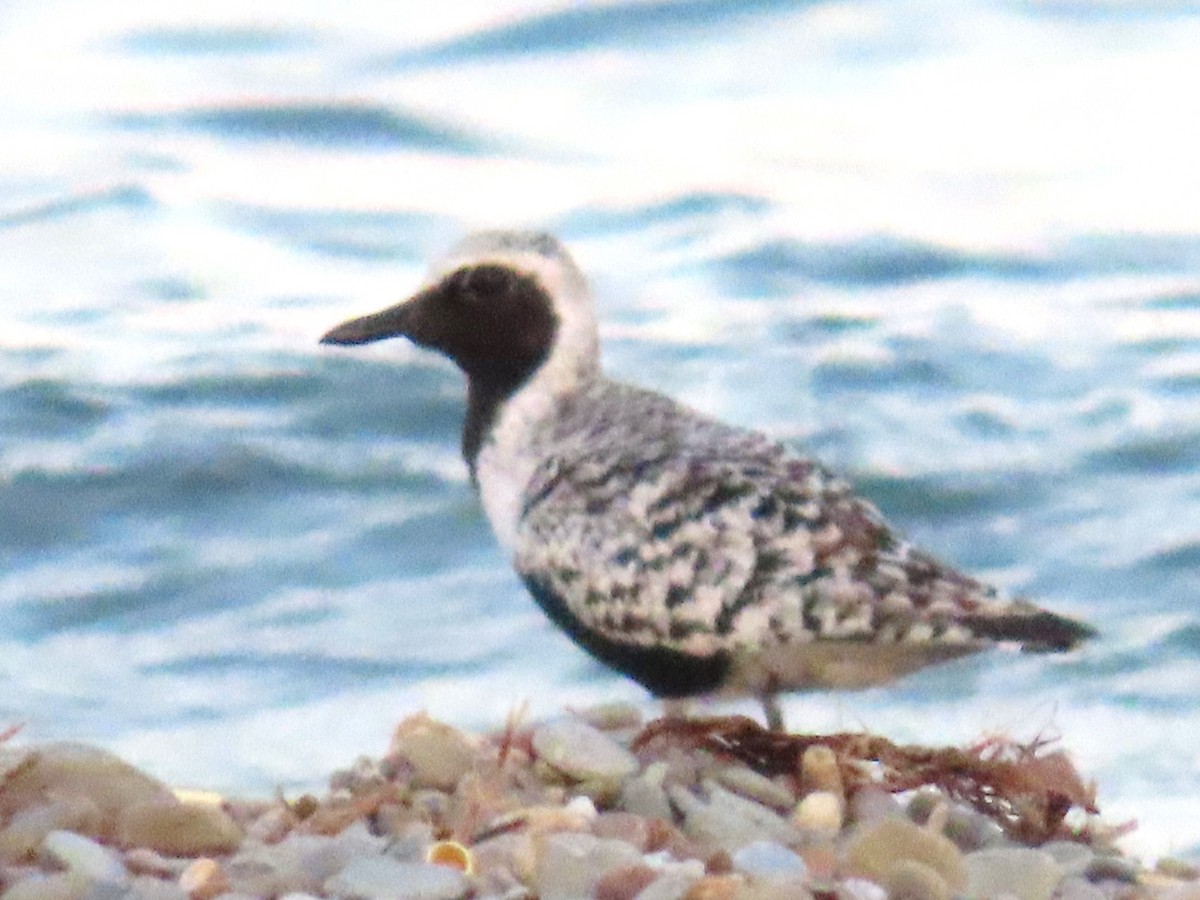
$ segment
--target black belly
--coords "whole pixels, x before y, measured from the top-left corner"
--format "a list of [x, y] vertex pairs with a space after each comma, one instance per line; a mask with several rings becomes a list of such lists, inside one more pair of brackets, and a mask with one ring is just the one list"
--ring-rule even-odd
[[525, 584], [537, 603], [554, 623], [571, 637], [574, 642], [602, 663], [631, 677], [658, 697], [682, 697], [712, 693], [722, 686], [730, 668], [729, 656], [724, 653], [702, 656], [688, 654], [671, 648], [620, 643], [587, 628], [569, 609], [557, 593], [533, 577], [525, 577]]

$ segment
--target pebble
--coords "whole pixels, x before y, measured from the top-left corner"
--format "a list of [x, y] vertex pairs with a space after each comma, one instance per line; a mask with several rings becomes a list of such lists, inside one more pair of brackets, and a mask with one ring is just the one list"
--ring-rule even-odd
[[1107, 895], [1101, 889], [1084, 878], [1076, 876], [1070, 876], [1063, 879], [1056, 888], [1054, 896], [1058, 900], [1107, 900]]
[[1162, 857], [1155, 863], [1155, 871], [1167, 877], [1187, 881], [1192, 881], [1200, 879], [1200, 865], [1172, 857]]
[[172, 799], [132, 804], [121, 810], [117, 818], [115, 841], [126, 847], [147, 847], [167, 855], [181, 856], [219, 855], [230, 852], [240, 844], [243, 836], [240, 829], [230, 816], [217, 806], [184, 804]]
[[39, 873], [26, 878], [8, 887], [0, 896], [5, 900], [81, 900], [88, 891], [89, 883], [87, 879], [75, 873], [66, 872], [47, 875]]
[[604, 873], [592, 886], [591, 893], [592, 900], [633, 900], [651, 883], [658, 878], [658, 872], [643, 863], [634, 865], [616, 867]]
[[744, 884], [743, 880], [739, 877], [724, 875], [702, 877], [692, 885], [684, 896], [684, 900], [733, 900], [740, 894]]
[[754, 880], [736, 892], [734, 900], [812, 900], [813, 894], [803, 877], [786, 877], [780, 876]]
[[837, 889], [837, 897], [841, 900], [888, 900], [887, 892], [884, 888], [872, 881], [865, 879], [851, 877], [843, 880]]
[[276, 845], [248, 845], [227, 861], [225, 867], [234, 888], [247, 893], [262, 896], [272, 896], [291, 891], [317, 892], [327, 880], [341, 871], [356, 857], [370, 857], [382, 854], [387, 845], [383, 839], [371, 835], [364, 822], [359, 822], [350, 826], [337, 836], [330, 836], [293, 833]]
[[27, 857], [40, 845], [51, 831], [64, 830], [90, 835], [98, 834], [101, 829], [102, 815], [96, 803], [86, 796], [75, 795], [55, 799], [16, 812], [0, 832], [0, 860], [17, 861]]
[[571, 717], [552, 721], [536, 729], [532, 736], [532, 746], [539, 758], [557, 770], [577, 780], [618, 781], [636, 772], [640, 766], [636, 756], [611, 737], [585, 722]]
[[703, 874], [690, 874], [682, 872], [663, 873], [635, 896], [635, 900], [682, 900], [688, 893], [694, 884], [699, 881]]
[[718, 770], [715, 776], [716, 781], [730, 790], [746, 798], [781, 811], [789, 810], [795, 805], [795, 799], [792, 792], [781, 785], [745, 766], [726, 766]]
[[938, 792], [932, 789], [924, 788], [915, 792], [909, 800], [906, 810], [907, 814], [911, 820], [920, 825], [924, 825], [937, 808], [945, 806], [945, 798]]
[[345, 900], [442, 900], [457, 900], [467, 895], [470, 889], [468, 879], [457, 869], [431, 864], [402, 862], [386, 857], [358, 857], [350, 862], [342, 871], [328, 880], [323, 887], [326, 894]]
[[940, 875], [952, 891], [961, 891], [967, 880], [966, 868], [961, 854], [952, 842], [943, 836], [929, 831], [903, 819], [886, 819], [860, 832], [851, 842], [846, 851], [847, 865], [851, 871], [883, 885], [889, 874], [902, 860], [914, 860], [930, 867]]
[[590, 896], [593, 888], [605, 873], [616, 868], [638, 866], [642, 861], [642, 854], [629, 845], [617, 840], [599, 838], [587, 833], [561, 832], [548, 835], [545, 839], [533, 873], [533, 888], [541, 900], [573, 900]]
[[93, 881], [102, 881], [123, 884], [128, 880], [128, 874], [123, 864], [111, 850], [84, 836], [69, 831], [57, 830], [47, 834], [40, 848], [44, 854], [71, 872]]
[[467, 896], [485, 900], [790, 900], [940, 900], [970, 896], [1024, 900], [1111, 900], [1127, 897], [1200, 900], [1200, 884], [1183, 864], [1148, 873], [1137, 861], [1078, 843], [1054, 840], [1036, 851], [1014, 844], [990, 818], [932, 789], [917, 792], [905, 808], [880, 785], [870, 784], [844, 794], [837, 757], [825, 745], [811, 745], [792, 772], [768, 778], [722, 749], [697, 749], [691, 736], [663, 729], [633, 754], [626, 748], [638, 719], [634, 709], [613, 707], [480, 739], [421, 715], [402, 721], [383, 760], [362, 759], [332, 777], [326, 794], [238, 802], [207, 794], [185, 799], [105, 752], [66, 743], [22, 750], [0, 744], [0, 900], [458, 900]]
[[[0, 771], [6, 772], [3, 781], [4, 789], [0, 794], [0, 820], [7, 820], [16, 812], [44, 804], [49, 800], [70, 798], [74, 802], [86, 797], [101, 814], [98, 820], [100, 824], [131, 804], [174, 800], [173, 796], [166, 786], [110, 753], [91, 746], [72, 743], [49, 743], [19, 750], [0, 748]], [[88, 836], [103, 839], [107, 836], [102, 827]]]
[[1096, 855], [1092, 849], [1082, 844], [1072, 841], [1061, 840], [1048, 842], [1042, 845], [1039, 849], [1052, 857], [1059, 866], [1064, 875], [1082, 875]]
[[1136, 882], [1139, 869], [1137, 862], [1128, 858], [1108, 855], [1096, 855], [1089, 863], [1084, 874], [1090, 881], [1102, 881], [1109, 880], [1123, 882]]
[[194, 900], [209, 900], [228, 891], [230, 887], [229, 879], [218, 862], [210, 858], [201, 858], [194, 861], [184, 869], [177, 882], [179, 888]]
[[189, 864], [189, 860], [165, 856], [147, 848], [134, 848], [124, 852], [124, 860], [127, 870], [136, 875], [151, 875], [160, 878], [176, 879]]
[[807, 876], [807, 866], [801, 857], [789, 849], [777, 843], [759, 840], [750, 842], [735, 850], [730, 856], [735, 869], [749, 876], [773, 877], [778, 876]]
[[1062, 869], [1049, 853], [1027, 847], [1002, 847], [976, 851], [966, 856], [967, 885], [966, 893], [973, 896], [988, 897], [1006, 894], [1024, 900], [1050, 900], [1056, 886], [1062, 878]]
[[889, 900], [949, 900], [951, 892], [944, 878], [933, 868], [915, 860], [901, 860], [887, 875], [885, 886]]
[[406, 718], [399, 724], [392, 739], [391, 752], [407, 760], [413, 766], [416, 783], [422, 786], [447, 791], [452, 790], [463, 776], [475, 767], [478, 757], [476, 743], [456, 729], [421, 713]]
[[804, 832], [818, 835], [833, 836], [841, 830], [843, 823], [843, 803], [841, 795], [826, 791], [820, 790], [809, 793], [801, 800], [792, 817], [792, 823]]
[[578, 716], [589, 724], [603, 731], [630, 730], [641, 728], [643, 722], [642, 710], [635, 704], [624, 701], [614, 701], [609, 703], [602, 703], [579, 711]]
[[847, 815], [850, 821], [857, 824], [868, 825], [886, 818], [899, 818], [904, 816], [904, 811], [900, 804], [892, 794], [881, 788], [873, 785], [868, 785], [853, 792], [849, 797]]
[[188, 896], [178, 885], [176, 881], [169, 881], [158, 878], [143, 875], [134, 877], [129, 881], [128, 892], [119, 900], [189, 900]]
[[659, 761], [650, 764], [638, 775], [625, 781], [619, 797], [618, 804], [624, 811], [651, 819], [659, 819], [672, 820], [673, 811], [664, 787], [664, 782], [668, 769], [667, 763]]
[[941, 830], [944, 835], [955, 843], [958, 848], [965, 853], [1006, 843], [1007, 839], [1001, 827], [989, 818], [973, 810], [955, 806], [943, 806], [938, 809], [945, 809], [946, 820]]
[[707, 803], [700, 799], [690, 790], [679, 785], [668, 786], [667, 793], [684, 818], [682, 827], [685, 834], [710, 851], [724, 850], [731, 853], [746, 843], [757, 840], [774, 841], [787, 844], [798, 841], [800, 835], [787, 821], [768, 808], [731, 792], [710, 780], [703, 783], [708, 795]]
[[844, 796], [843, 782], [835, 753], [831, 748], [823, 744], [813, 744], [804, 750], [801, 761], [801, 791], [804, 795], [814, 791], [824, 791], [832, 793], [840, 797]]
[[622, 811], [611, 811], [597, 815], [591, 827], [591, 831], [596, 837], [618, 840], [630, 845], [641, 852], [648, 850], [652, 841], [657, 837], [650, 821], [643, 817]]

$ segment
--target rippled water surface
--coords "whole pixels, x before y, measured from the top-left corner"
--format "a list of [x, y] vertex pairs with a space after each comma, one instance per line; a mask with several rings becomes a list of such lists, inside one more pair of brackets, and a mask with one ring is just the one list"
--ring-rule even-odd
[[0, 13], [0, 688], [0, 723], [25, 722], [24, 738], [101, 742], [173, 782], [251, 792], [306, 785], [361, 752], [380, 752], [395, 719], [422, 707], [465, 727], [493, 727], [522, 699], [543, 715], [572, 704], [646, 695], [585, 659], [539, 615], [493, 543], [457, 453], [464, 388], [451, 366], [397, 342], [347, 352], [316, 346], [317, 336], [341, 318], [392, 302], [418, 285], [428, 258], [473, 226], [536, 226], [561, 234], [594, 278], [609, 369], [812, 451], [847, 474], [918, 542], [1003, 586], [1100, 625], [1104, 638], [1072, 658], [986, 656], [862, 694], [792, 696], [785, 709], [794, 728], [871, 727], [899, 740], [968, 741], [987, 731], [1058, 734], [1099, 788], [1111, 820], [1140, 819], [1134, 849], [1200, 855], [1200, 190], [1193, 105], [1200, 7], [1190, 2], [814, 2], [685, 0], [554, 5], [543, 0], [444, 4], [225, 2], [197, 5], [10, 1]]

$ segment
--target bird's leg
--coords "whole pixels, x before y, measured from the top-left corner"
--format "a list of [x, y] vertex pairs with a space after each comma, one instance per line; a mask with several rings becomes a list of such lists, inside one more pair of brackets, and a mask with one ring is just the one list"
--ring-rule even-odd
[[782, 711], [778, 699], [778, 695], [772, 691], [761, 694], [759, 698], [763, 708], [768, 729], [775, 732], [786, 732]]

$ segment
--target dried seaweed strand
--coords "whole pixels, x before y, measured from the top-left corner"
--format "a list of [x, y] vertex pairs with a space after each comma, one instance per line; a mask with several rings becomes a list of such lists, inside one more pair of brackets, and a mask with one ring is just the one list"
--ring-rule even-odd
[[767, 776], [795, 773], [805, 748], [820, 743], [834, 751], [848, 791], [873, 782], [894, 793], [930, 786], [988, 816], [1013, 837], [1033, 845], [1056, 837], [1081, 838], [1063, 825], [1067, 813], [1075, 806], [1091, 814], [1098, 814], [1093, 786], [1085, 784], [1064, 753], [1046, 751], [1051, 742], [1037, 738], [1028, 744], [993, 737], [967, 749], [897, 745], [885, 738], [859, 733], [840, 733], [828, 735], [797, 735], [768, 731], [750, 718], [737, 716], [699, 719], [662, 719], [649, 723], [633, 742], [636, 751], [663, 741], [690, 746], [737, 759]]

